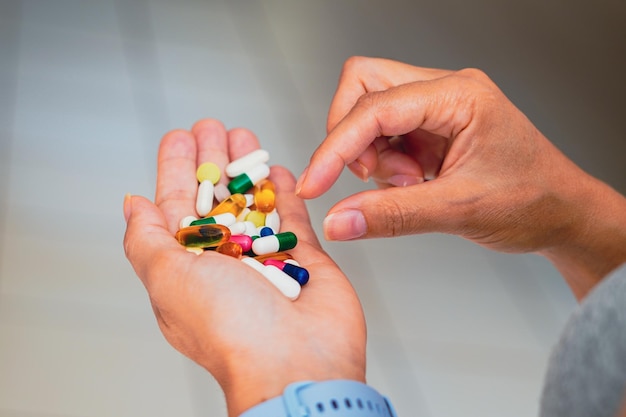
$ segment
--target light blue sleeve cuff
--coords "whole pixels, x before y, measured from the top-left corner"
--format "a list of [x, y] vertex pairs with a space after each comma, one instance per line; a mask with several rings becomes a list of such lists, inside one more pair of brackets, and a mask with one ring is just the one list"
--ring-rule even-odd
[[360, 382], [349, 380], [328, 380], [330, 381], [315, 382], [307, 381], [290, 384], [285, 389], [282, 396], [274, 398], [257, 405], [243, 413], [239, 417], [326, 417], [333, 416], [376, 417], [397, 417], [394, 409], [388, 400], [371, 387]]

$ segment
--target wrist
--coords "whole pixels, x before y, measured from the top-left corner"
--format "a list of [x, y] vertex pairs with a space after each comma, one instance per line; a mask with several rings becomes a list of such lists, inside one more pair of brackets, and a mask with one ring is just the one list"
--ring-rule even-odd
[[335, 379], [316, 382], [312, 381], [300, 381], [288, 385], [280, 395], [259, 404], [245, 411], [240, 417], [314, 417], [325, 416], [329, 413], [340, 415], [347, 413], [356, 417], [396, 417], [396, 413], [389, 401], [374, 389], [362, 382], [342, 379]]
[[228, 377], [218, 379], [225, 395], [229, 416], [234, 417], [241, 415], [244, 411], [270, 399], [280, 396], [288, 385], [300, 381], [321, 381], [343, 379], [365, 383], [365, 374], [364, 355], [357, 355], [355, 360], [339, 361], [335, 358], [324, 360], [310, 358], [302, 358], [298, 361], [286, 360], [279, 362], [259, 364], [258, 361], [247, 366], [242, 366], [242, 362], [232, 371]]
[[570, 202], [571, 210], [564, 212], [564, 221], [569, 224], [568, 232], [563, 234], [563, 239], [557, 244], [540, 252], [551, 261], [564, 277], [577, 299], [581, 299], [603, 278], [626, 261], [626, 198], [606, 184], [587, 175], [577, 186], [571, 194]]

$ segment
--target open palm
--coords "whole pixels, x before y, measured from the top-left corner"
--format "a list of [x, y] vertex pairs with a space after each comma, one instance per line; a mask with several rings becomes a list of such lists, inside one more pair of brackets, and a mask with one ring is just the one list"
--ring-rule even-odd
[[144, 197], [134, 196], [125, 199], [127, 226], [124, 244], [127, 257], [147, 289], [157, 321], [166, 339], [178, 350], [208, 370], [217, 380], [225, 392], [230, 415], [236, 415], [258, 402], [280, 393], [286, 384], [294, 381], [345, 378], [363, 381], [365, 370], [365, 324], [359, 301], [347, 278], [321, 247], [311, 227], [305, 203], [294, 194], [295, 180], [291, 173], [282, 167], [272, 167], [270, 179], [276, 184], [277, 209], [281, 217], [281, 230], [293, 231], [298, 237], [298, 245], [290, 252], [310, 274], [310, 281], [303, 289], [299, 299], [294, 302], [286, 298], [260, 274], [237, 259], [210, 251], [198, 255], [188, 252], [174, 238], [180, 219], [194, 213], [197, 187], [196, 168], [202, 162], [214, 162], [223, 169], [228, 162], [259, 148], [259, 141], [250, 131], [243, 129], [226, 130], [219, 121], [205, 120], [196, 124], [191, 131], [176, 130], [164, 136], [159, 151], [155, 205]]

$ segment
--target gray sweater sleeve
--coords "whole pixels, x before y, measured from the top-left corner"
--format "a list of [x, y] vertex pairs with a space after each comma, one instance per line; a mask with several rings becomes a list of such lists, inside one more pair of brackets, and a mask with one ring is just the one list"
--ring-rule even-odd
[[545, 379], [540, 408], [542, 417], [614, 417], [626, 399], [626, 264], [604, 279], [583, 300], [571, 317], [551, 355]]

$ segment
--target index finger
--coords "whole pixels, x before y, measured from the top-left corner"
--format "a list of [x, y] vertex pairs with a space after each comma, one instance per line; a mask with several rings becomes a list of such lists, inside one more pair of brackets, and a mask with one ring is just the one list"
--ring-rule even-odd
[[340, 76], [337, 89], [330, 106], [327, 121], [327, 132], [331, 131], [346, 115], [362, 95], [370, 92], [387, 90], [392, 87], [417, 81], [423, 81], [443, 77], [452, 71], [439, 69], [419, 67], [396, 61], [381, 58], [357, 57], [350, 57], [344, 64]]
[[471, 94], [464, 95], [468, 87], [462, 84], [468, 82], [467, 78], [446, 76], [435, 80], [423, 81], [406, 84], [383, 91], [368, 93], [360, 97], [357, 102], [346, 115], [328, 135], [312, 156], [309, 164], [298, 181], [297, 194], [303, 198], [315, 198], [327, 191], [337, 180], [345, 165], [354, 162], [377, 137], [402, 135], [420, 128], [447, 138], [452, 138], [466, 127], [471, 119], [471, 111], [474, 98]]

